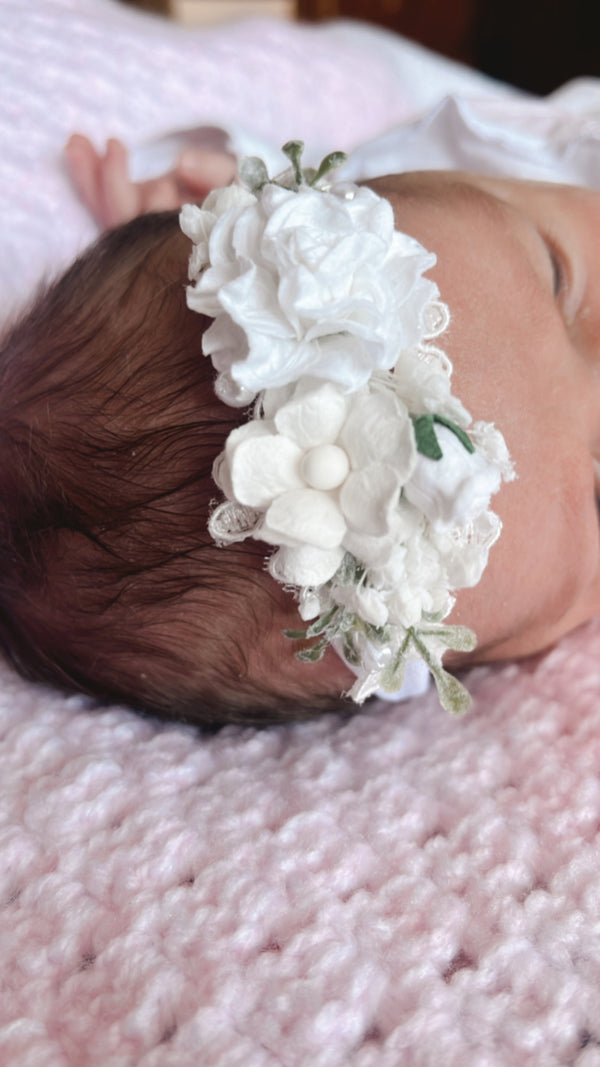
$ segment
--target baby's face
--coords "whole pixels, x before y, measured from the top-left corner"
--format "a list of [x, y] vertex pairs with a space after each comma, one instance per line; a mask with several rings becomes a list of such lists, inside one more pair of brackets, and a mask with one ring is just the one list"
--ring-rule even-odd
[[477, 658], [490, 659], [526, 655], [541, 649], [600, 610], [600, 547], [598, 503], [600, 476], [600, 194], [564, 186], [506, 181], [455, 174], [432, 173], [383, 178], [368, 183], [393, 203], [397, 228], [413, 235], [437, 255], [438, 263], [431, 273], [451, 311], [451, 325], [440, 341], [454, 364], [453, 389], [475, 418], [492, 421], [504, 433], [519, 479], [502, 487], [492, 504], [503, 521], [503, 534], [491, 551], [489, 565], [478, 587], [460, 592], [451, 620], [472, 626], [479, 638]]

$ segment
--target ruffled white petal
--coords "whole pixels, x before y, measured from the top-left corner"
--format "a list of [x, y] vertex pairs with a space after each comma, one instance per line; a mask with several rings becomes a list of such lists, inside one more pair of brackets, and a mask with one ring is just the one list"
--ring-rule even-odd
[[[215, 318], [225, 314], [244, 331], [247, 341], [243, 367], [236, 366], [234, 378], [254, 393], [311, 374], [336, 380], [348, 391], [361, 387], [375, 369], [391, 369], [401, 347], [418, 343], [417, 332], [424, 327], [426, 304], [438, 296], [435, 284], [421, 276], [436, 259], [412, 239], [395, 232], [390, 204], [365, 187], [357, 189], [352, 199], [308, 188], [301, 193], [267, 184], [258, 198], [235, 186], [210, 194], [201, 210], [188, 205], [182, 212], [182, 226], [197, 246], [190, 273], [195, 283], [187, 288], [189, 307]], [[276, 339], [277, 349], [269, 348], [265, 340]]]
[[382, 627], [387, 623], [389, 614], [385, 594], [371, 586], [363, 585], [354, 586], [349, 585], [339, 588], [336, 594], [337, 601], [348, 611], [357, 615], [367, 623], [376, 627]]
[[232, 184], [223, 188], [212, 190], [205, 199], [202, 205], [202, 210], [211, 213], [218, 218], [231, 210], [256, 205], [256, 197], [244, 187], [236, 184]]
[[204, 211], [199, 206], [191, 204], [184, 204], [181, 209], [179, 217], [180, 228], [183, 232], [195, 245], [207, 243], [215, 221], [215, 217], [212, 213]]
[[[341, 548], [326, 549], [305, 545], [298, 547], [281, 546], [269, 559], [268, 568], [271, 575], [282, 583], [302, 587], [313, 587], [323, 585], [333, 578], [345, 554]], [[315, 617], [319, 613], [320, 604], [318, 598], [313, 596], [312, 601], [305, 600], [303, 618]]]
[[425, 514], [434, 527], [442, 529], [454, 526], [464, 526], [471, 518], [484, 512], [489, 506], [491, 495], [499, 489], [502, 479], [501, 470], [488, 462], [480, 452], [469, 453], [453, 431], [444, 426], [438, 426], [435, 431], [443, 453], [441, 460], [435, 460], [419, 455], [414, 473], [404, 488], [405, 497]]

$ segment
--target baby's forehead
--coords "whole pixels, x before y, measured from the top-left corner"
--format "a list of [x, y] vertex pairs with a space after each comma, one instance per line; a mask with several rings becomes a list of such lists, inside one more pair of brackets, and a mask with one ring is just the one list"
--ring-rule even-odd
[[389, 201], [394, 211], [398, 228], [407, 228], [406, 220], [411, 212], [425, 213], [429, 211], [436, 221], [454, 222], [456, 226], [463, 225], [469, 216], [473, 219], [479, 218], [501, 224], [505, 221], [508, 208], [507, 203], [486, 187], [486, 179], [466, 172], [442, 171], [415, 171], [388, 175], [369, 180], [366, 184]]
[[[452, 315], [455, 301], [461, 306], [474, 295], [495, 301], [500, 289], [520, 306], [524, 298], [530, 299], [538, 281], [546, 285], [548, 268], [544, 241], [534, 220], [521, 210], [514, 191], [508, 183], [460, 172], [425, 171], [385, 176], [368, 183], [374, 191], [388, 200], [393, 210], [396, 229], [413, 237], [436, 256], [437, 262], [430, 275], [440, 288], [442, 299], [449, 303]], [[528, 183], [511, 183], [517, 187]]]

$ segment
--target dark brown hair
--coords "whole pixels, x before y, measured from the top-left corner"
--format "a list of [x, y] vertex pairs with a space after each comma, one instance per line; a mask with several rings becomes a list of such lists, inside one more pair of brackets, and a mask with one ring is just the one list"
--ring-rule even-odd
[[185, 307], [186, 246], [173, 213], [141, 217], [109, 233], [42, 294], [4, 339], [0, 353], [0, 646], [24, 676], [199, 723], [264, 722], [311, 715], [341, 705], [324, 673], [293, 662], [294, 645], [279, 634], [294, 604], [263, 571], [263, 548], [254, 541], [220, 551], [211, 541], [205, 528], [214, 488], [210, 468], [238, 414], [214, 399], [211, 363], [201, 355], [202, 320]]

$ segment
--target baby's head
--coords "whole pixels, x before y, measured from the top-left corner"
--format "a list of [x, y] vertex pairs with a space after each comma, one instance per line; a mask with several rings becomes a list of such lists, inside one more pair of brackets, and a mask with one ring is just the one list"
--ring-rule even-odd
[[2, 511], [0, 521], [0, 637], [9, 656], [25, 676], [127, 702], [136, 706], [198, 722], [263, 721], [337, 706], [347, 671], [340, 661], [337, 684], [313, 674], [308, 701], [282, 628], [294, 618], [286, 595], [263, 570], [264, 549], [257, 543], [218, 550], [206, 531], [210, 502], [218, 495], [210, 473], [215, 458], [241, 414], [215, 400], [212, 366], [202, 355], [202, 321], [185, 307], [185, 284], [189, 243], [181, 233], [176, 213], [143, 216], [108, 234], [37, 300], [33, 307], [5, 338], [1, 358]]
[[[210, 472], [230, 433], [248, 416], [215, 398], [213, 367], [202, 354], [202, 319], [186, 307], [185, 288], [189, 243], [180, 232], [176, 215], [144, 216], [106, 236], [51, 288], [6, 338], [0, 365], [0, 406], [4, 459], [0, 481], [4, 504], [0, 534], [0, 636], [8, 653], [23, 674], [194, 721], [266, 721], [315, 713], [336, 706], [353, 679], [348, 667], [329, 649], [320, 663], [301, 664], [293, 655], [299, 646], [281, 633], [298, 626], [294, 599], [264, 571], [265, 545], [249, 539], [218, 548], [206, 530], [212, 502], [220, 497]], [[600, 609], [599, 551], [594, 490], [598, 411], [591, 351], [598, 328], [596, 309], [583, 272], [592, 259], [586, 212], [599, 208], [584, 192], [431, 174], [382, 179], [372, 187], [391, 201], [398, 225], [438, 255], [431, 273], [453, 315], [442, 344], [455, 365], [453, 389], [477, 418], [495, 422], [505, 435], [519, 480], [501, 489], [493, 503], [505, 526], [480, 584], [460, 592], [450, 620], [474, 627], [481, 641], [474, 658], [492, 659], [535, 652]]]

